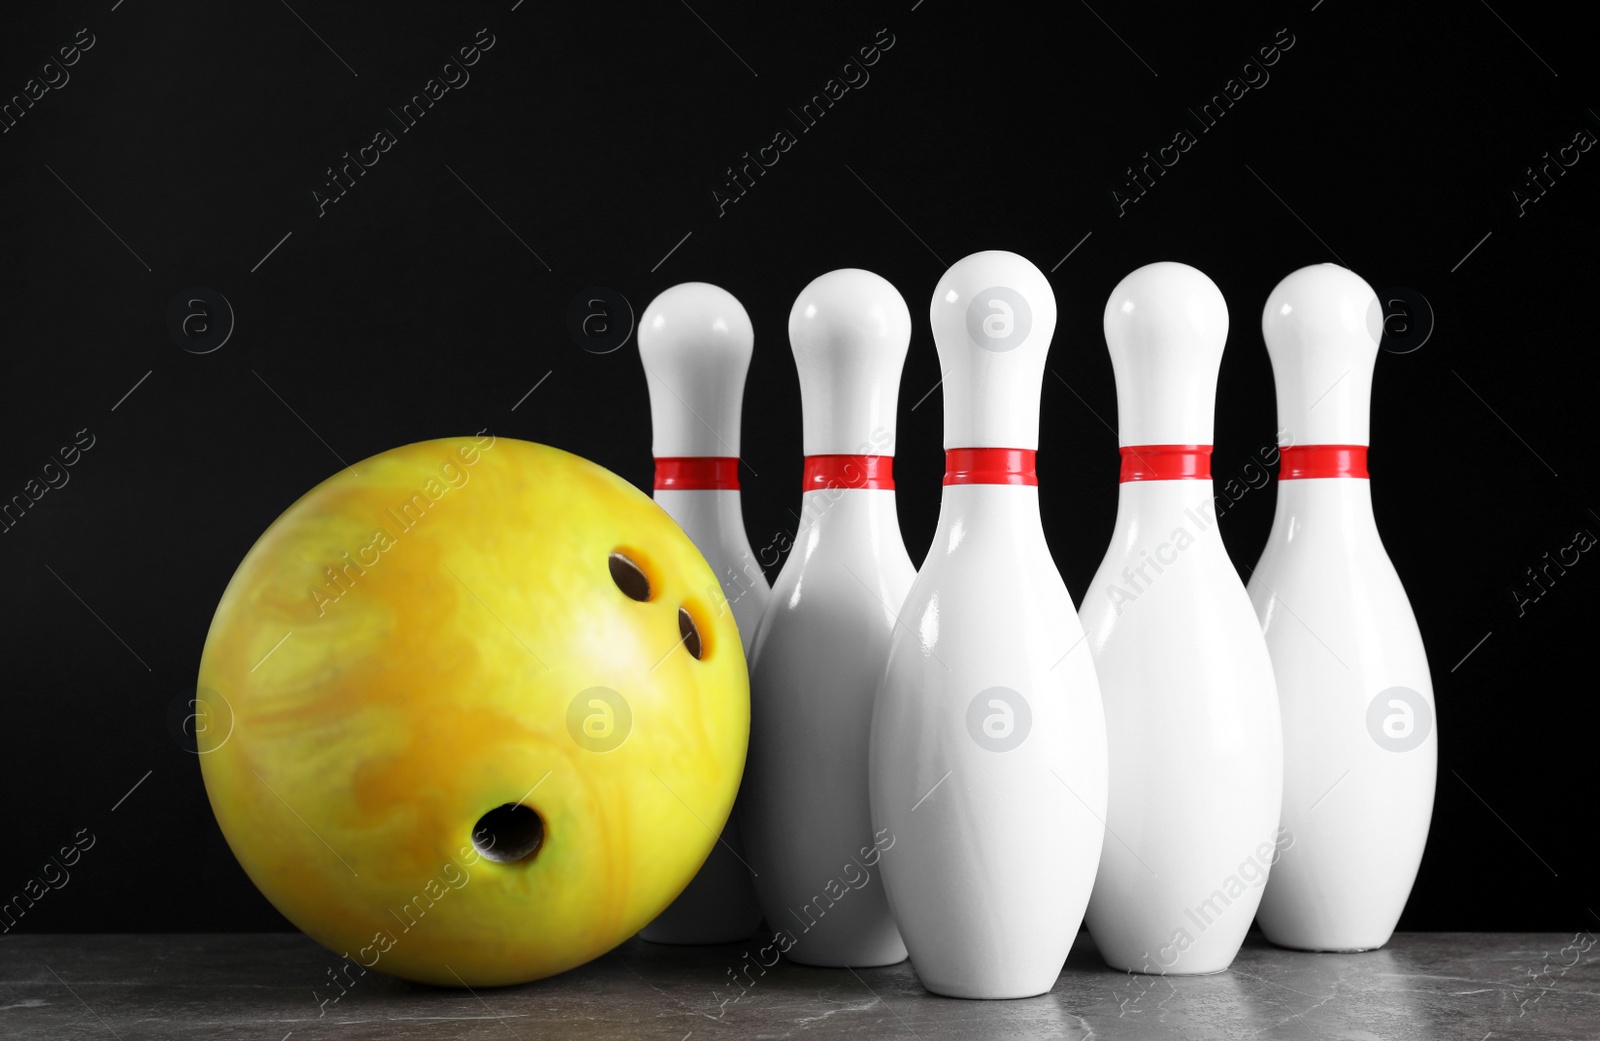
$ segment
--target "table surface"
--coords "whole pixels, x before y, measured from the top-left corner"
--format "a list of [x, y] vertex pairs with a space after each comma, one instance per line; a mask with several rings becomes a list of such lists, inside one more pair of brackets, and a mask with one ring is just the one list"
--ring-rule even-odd
[[1051, 994], [1021, 1001], [962, 1001], [931, 996], [921, 989], [909, 963], [877, 969], [816, 969], [780, 963], [736, 988], [728, 973], [754, 961], [742, 946], [673, 948], [631, 940], [598, 961], [550, 980], [510, 988], [455, 990], [416, 985], [371, 972], [338, 989], [330, 979], [341, 960], [299, 934], [13, 935], [0, 939], [0, 1037], [44, 1041], [59, 1039], [301, 1039], [582, 1039], [915, 1038], [928, 1041], [959, 1038], [1078, 1039], [1280, 1038], [1372, 1041], [1600, 1038], [1600, 951], [1580, 951], [1569, 934], [1399, 934], [1384, 950], [1359, 954], [1310, 954], [1278, 950], [1253, 934], [1230, 970], [1207, 977], [1135, 977], [1105, 968], [1084, 932]]

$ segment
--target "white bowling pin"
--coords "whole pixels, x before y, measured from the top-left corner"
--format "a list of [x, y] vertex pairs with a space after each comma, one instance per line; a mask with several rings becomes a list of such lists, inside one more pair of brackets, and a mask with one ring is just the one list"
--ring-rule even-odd
[[1056, 319], [1056, 302], [1044, 273], [1016, 254], [991, 250], [967, 256], [944, 274], [934, 293], [929, 315], [944, 377], [946, 476], [934, 542], [901, 612], [873, 719], [870, 771], [874, 829], [884, 842], [883, 875], [895, 919], [922, 984], [933, 993], [966, 998], [1017, 998], [1045, 993], [1053, 987], [1081, 922], [1100, 854], [1106, 795], [1106, 739], [1099, 689], [1073, 606], [1042, 533], [1035, 465], [1042, 374]]
[[1113, 290], [1103, 315], [1116, 380], [1122, 465], [1117, 517], [1109, 549], [1087, 592], [1080, 612], [1104, 696], [1111, 769], [1106, 839], [1086, 921], [1103, 958], [1115, 968], [1147, 973], [1196, 974], [1219, 971], [1231, 964], [1253, 920], [1276, 849], [1283, 771], [1282, 729], [1270, 659], [1247, 594], [1218, 534], [1210, 469], [1216, 383], [1228, 329], [1227, 305], [1213, 281], [1189, 265], [1158, 262], [1133, 271]]
[[886, 902], [868, 803], [867, 752], [872, 706], [898, 612], [915, 575], [898, 525], [892, 471], [899, 380], [912, 328], [901, 294], [885, 279], [862, 270], [838, 270], [818, 277], [801, 292], [790, 314], [789, 333], [800, 378], [806, 455], [799, 529], [755, 638], [751, 659], [752, 733], [742, 804], [744, 830], [761, 905], [788, 958], [801, 964], [860, 967], [897, 963], [907, 956]]
[[1282, 448], [1275, 517], [1268, 543], [1248, 585], [1278, 676], [1286, 751], [1283, 826], [1295, 839], [1273, 870], [1257, 919], [1270, 941], [1293, 948], [1346, 951], [1381, 947], [1390, 938], [1412, 887], [1428, 834], [1436, 780], [1437, 741], [1433, 691], [1426, 656], [1412, 608], [1376, 530], [1366, 466], [1370, 393], [1381, 325], [1378, 299], [1365, 281], [1341, 266], [1322, 264], [1294, 271], [1271, 292], [1261, 326], [1274, 370], [1279, 421], [1291, 446]]
[[[650, 393], [655, 465], [654, 498], [696, 544], [720, 580], [722, 589], [707, 590], [707, 601], [732, 610], [746, 653], [770, 591], [748, 543], [742, 516], [738, 476], [742, 397], [753, 344], [752, 324], [743, 306], [726, 290], [704, 283], [684, 283], [665, 290], [645, 309], [637, 335]], [[736, 811], [702, 868], [681, 895], [639, 935], [657, 943], [702, 944], [735, 942], [753, 935], [761, 921], [750, 869], [744, 864]]]

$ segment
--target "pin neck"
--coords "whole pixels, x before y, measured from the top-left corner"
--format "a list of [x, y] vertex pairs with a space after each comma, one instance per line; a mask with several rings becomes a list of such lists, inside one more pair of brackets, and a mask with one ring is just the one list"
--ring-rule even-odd
[[881, 490], [894, 490], [892, 471], [893, 455], [818, 454], [806, 456], [803, 478], [803, 491], [808, 492], [832, 488]]
[[1364, 445], [1301, 445], [1281, 448], [1280, 480], [1327, 478], [1368, 478], [1367, 459], [1368, 447]]
[[655, 457], [654, 490], [739, 490], [738, 457]]
[[1211, 480], [1210, 462], [1213, 445], [1138, 445], [1120, 447], [1121, 461], [1120, 482], [1187, 480]]
[[947, 448], [944, 485], [986, 484], [1028, 486], [1037, 486], [1036, 451], [1031, 449], [994, 448]]

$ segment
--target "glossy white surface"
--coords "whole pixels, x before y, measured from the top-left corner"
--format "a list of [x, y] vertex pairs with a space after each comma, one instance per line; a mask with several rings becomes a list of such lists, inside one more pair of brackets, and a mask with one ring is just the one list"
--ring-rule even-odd
[[1372, 379], [1382, 325], [1381, 311], [1374, 290], [1356, 274], [1331, 262], [1301, 268], [1283, 279], [1269, 296], [1262, 313], [1262, 330], [1272, 362], [1280, 427], [1287, 431], [1283, 438], [1293, 445], [1336, 444], [1369, 444], [1369, 408]]
[[[1257, 918], [1269, 939], [1281, 945], [1314, 950], [1374, 949], [1389, 941], [1413, 885], [1429, 830], [1436, 779], [1438, 744], [1434, 694], [1422, 640], [1407, 596], [1376, 531], [1369, 480], [1354, 477], [1279, 480], [1273, 528], [1249, 586], [1277, 672], [1283, 714], [1286, 757], [1283, 823], [1297, 839], [1274, 870]], [[1317, 437], [1295, 443], [1367, 444], [1370, 379], [1378, 349], [1376, 333], [1353, 319], [1372, 291], [1352, 272], [1321, 264], [1291, 274], [1272, 293], [1263, 316], [1263, 329], [1278, 385], [1280, 422]], [[1325, 403], [1312, 408], [1306, 395], [1326, 393], [1322, 380], [1349, 371]]]
[[[637, 336], [650, 385], [656, 456], [728, 456], [738, 454], [740, 404], [752, 346], [750, 322], [741, 305], [727, 291], [702, 283], [689, 283], [666, 290], [649, 305]], [[721, 584], [721, 590], [707, 590], [707, 601], [733, 611], [747, 656], [755, 627], [770, 596], [767, 582], [753, 556], [744, 528], [739, 490], [669, 490], [655, 490], [653, 499], [674, 518], [704, 555]], [[744, 864], [737, 807], [700, 871], [676, 900], [639, 934], [657, 943], [701, 944], [736, 942], [752, 935], [762, 920], [749, 868]]]
[[[795, 543], [774, 585], [774, 593], [751, 650], [752, 734], [741, 805], [747, 845], [768, 927], [790, 934], [784, 956], [801, 964], [862, 967], [900, 962], [907, 954], [888, 910], [868, 803], [867, 750], [873, 700], [898, 612], [915, 573], [900, 534], [893, 490], [828, 488], [804, 493]], [[911, 332], [905, 304], [891, 284], [867, 271], [844, 270], [823, 275], [801, 291], [791, 314], [790, 333], [801, 381], [807, 454], [892, 454], [899, 379]]]
[[[1106, 744], [1099, 690], [1071, 603], [1042, 534], [1037, 487], [990, 485], [945, 485], [935, 540], [901, 612], [873, 719], [870, 771], [874, 832], [893, 839], [881, 862], [892, 909], [922, 984], [934, 993], [967, 998], [1013, 998], [1045, 993], [1054, 985], [1081, 922], [1104, 837]], [[945, 380], [946, 446], [1028, 448], [1036, 444], [1040, 379], [1054, 324], [1055, 302], [1043, 275], [1020, 256], [990, 252], [967, 257], [948, 272], [936, 290], [930, 314]], [[995, 298], [1014, 305], [1021, 297], [1033, 318], [1013, 348], [997, 353], [969, 336], [965, 314], [972, 305], [980, 327]]]
[[1024, 258], [1005, 251], [985, 251], [965, 258], [944, 274], [936, 288], [930, 314], [934, 338], [939, 350], [944, 404], [944, 448], [989, 447], [1032, 449], [1038, 448], [1039, 394], [1045, 361], [1058, 316], [1054, 293], [1045, 275]]
[[802, 290], [790, 312], [789, 335], [800, 379], [803, 417], [803, 454], [894, 454], [895, 413], [902, 368], [911, 333], [910, 313], [900, 293], [883, 277], [860, 269], [840, 269], [817, 277]]
[[1104, 325], [1117, 387], [1119, 445], [1209, 445], [1213, 443], [1214, 407], [1220, 358], [1230, 324], [1223, 295], [1206, 275], [1181, 263], [1159, 262], [1142, 267], [1118, 284], [1105, 307]]
[[653, 433], [652, 454], [657, 457], [730, 457], [739, 456], [741, 411], [744, 386], [753, 346], [753, 328], [746, 310], [732, 294], [712, 284], [693, 282], [676, 285], [662, 292], [645, 308], [636, 336], [649, 387]]
[[784, 955], [800, 964], [861, 967], [897, 963], [907, 954], [889, 912], [868, 804], [867, 759], [872, 704], [898, 610], [916, 574], [901, 540], [892, 490], [828, 489], [804, 494], [801, 513], [804, 520], [752, 649], [753, 735], [742, 804], [748, 854], [758, 874], [756, 886], [771, 929], [785, 930], [795, 939]]
[[1111, 548], [1089, 587], [1080, 613], [1103, 691], [1111, 765], [1106, 840], [1086, 920], [1102, 955], [1115, 968], [1149, 973], [1196, 974], [1219, 971], [1231, 963], [1255, 915], [1273, 859], [1282, 794], [1282, 731], [1271, 665], [1251, 604], [1218, 534], [1210, 480], [1123, 482]]
[[[1232, 962], [1255, 914], [1275, 852], [1283, 775], [1282, 730], [1271, 662], [1250, 602], [1218, 534], [1209, 479], [1123, 482], [1111, 545], [1087, 592], [1080, 612], [1104, 698], [1111, 767], [1105, 843], [1086, 920], [1103, 957], [1115, 968], [1148, 973], [1196, 974], [1220, 971]], [[1205, 275], [1184, 265], [1156, 264], [1135, 270], [1112, 292], [1103, 321], [1118, 380], [1119, 405], [1137, 426], [1122, 432], [1122, 443], [1210, 444], [1216, 376], [1228, 328], [1222, 295]]]

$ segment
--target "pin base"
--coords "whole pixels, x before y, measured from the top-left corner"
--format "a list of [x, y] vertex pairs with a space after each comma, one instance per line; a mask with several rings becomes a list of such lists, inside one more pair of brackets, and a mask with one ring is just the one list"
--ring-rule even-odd
[[931, 996], [965, 1000], [984, 1000], [988, 1001], [1019, 1000], [1038, 997], [1051, 993], [1053, 986], [1040, 990], [1033, 988], [1026, 988], [1016, 993], [983, 993], [967, 990], [960, 987], [946, 987], [923, 982], [923, 986]]
[[1273, 946], [1285, 950], [1313, 953], [1349, 954], [1370, 952], [1381, 949], [1383, 945], [1351, 947], [1335, 947], [1305, 946], [1281, 943], [1269, 940]]
[[1145, 976], [1165, 976], [1198, 977], [1216, 975], [1227, 971], [1231, 966], [1231, 962], [1218, 968], [1190, 971], [1171, 970], [1158, 972], [1147, 972], [1140, 969], [1119, 965], [1106, 960], [1107, 966], [1118, 971]]

